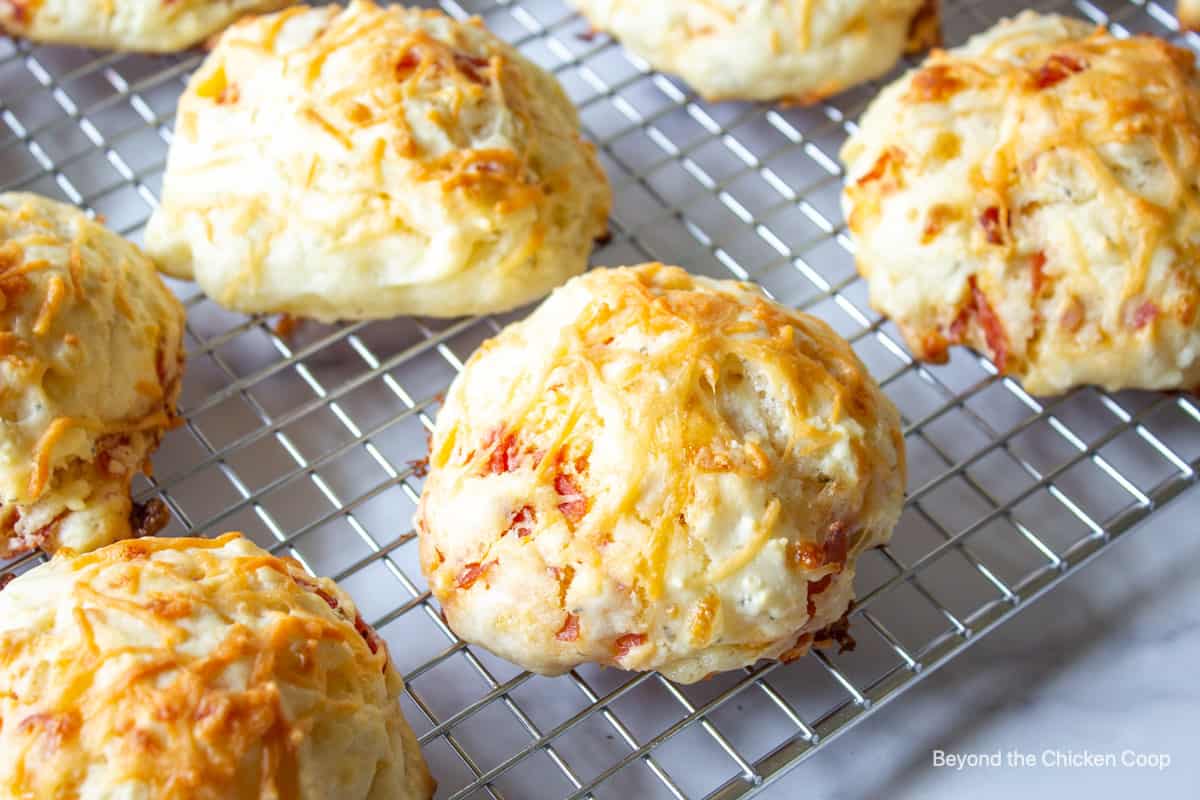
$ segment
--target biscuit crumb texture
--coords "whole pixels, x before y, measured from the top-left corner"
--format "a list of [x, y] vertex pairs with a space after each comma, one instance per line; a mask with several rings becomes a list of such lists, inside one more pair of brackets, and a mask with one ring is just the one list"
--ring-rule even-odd
[[195, 279], [217, 302], [239, 311], [283, 313], [321, 320], [377, 318], [406, 314], [449, 316], [506, 310], [528, 303], [584, 269], [593, 240], [605, 232], [612, 193], [592, 145], [582, 139], [577, 112], [556, 80], [485, 29], [478, 19], [459, 22], [439, 12], [355, 1], [348, 6], [298, 7], [239, 23], [225, 33], [180, 99], [175, 135], [164, 180], [163, 202], [148, 224], [147, 248], [168, 274]]
[[182, 379], [184, 309], [159, 276], [152, 262], [136, 247], [73, 207], [31, 194], [0, 193], [0, 558], [35, 548], [86, 550], [129, 536], [147, 524], [163, 517], [134, 510], [130, 497], [130, 480], [142, 469], [164, 433], [176, 423], [176, 404]]
[[37, 42], [136, 52], [168, 53], [183, 50], [198, 44], [246, 14], [268, 12], [290, 5], [291, 0], [0, 0], [0, 31]]
[[869, 280], [872, 305], [898, 322], [912, 350], [924, 360], [945, 361], [950, 345], [965, 344], [987, 355], [1001, 372], [1018, 378], [1032, 394], [1053, 395], [1090, 383], [1110, 390], [1200, 388], [1200, 190], [1200, 84], [1192, 53], [1149, 35], [1119, 39], [1078, 20], [1027, 12], [975, 37], [960, 49], [937, 53], [879, 95], [842, 151], [848, 174], [844, 200], [847, 222], [856, 242], [859, 271]]
[[0, 793], [7, 797], [156, 800], [252, 798], [294, 798], [298, 800], [427, 800], [434, 786], [398, 704], [403, 685], [388, 656], [387, 647], [361, 619], [352, 601], [332, 581], [310, 577], [296, 562], [272, 556], [235, 533], [212, 539], [151, 538], [123, 541], [84, 555], [58, 556], [14, 580], [0, 592], [0, 753]]
[[653, 265], [592, 271], [556, 291], [533, 314], [482, 345], [453, 384], [437, 419], [426, 482], [416, 518], [422, 567], [455, 633], [533, 671], [555, 675], [588, 661], [634, 670], [658, 669], [671, 679], [690, 682], [764, 658], [795, 658], [847, 611], [858, 554], [887, 541], [900, 512], [904, 483], [904, 447], [898, 415], [846, 343], [820, 319], [778, 306], [750, 284], [695, 277], [674, 266]]
[[906, 50], [925, 49], [938, 41], [939, 0], [570, 0], [597, 30], [610, 33], [630, 50], [662, 71], [678, 75], [708, 100], [779, 100], [803, 104], [812, 103], [888, 72]]

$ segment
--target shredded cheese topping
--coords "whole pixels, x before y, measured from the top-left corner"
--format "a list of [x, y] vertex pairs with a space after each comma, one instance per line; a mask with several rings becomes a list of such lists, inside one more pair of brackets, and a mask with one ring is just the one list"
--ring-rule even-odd
[[[0, 194], [0, 423], [0, 506], [11, 510], [0, 525], [0, 558], [36, 546], [57, 547], [64, 529], [73, 547], [88, 548], [130, 534], [128, 484], [166, 429], [173, 425], [182, 372], [183, 310], [142, 253], [77, 210], [35, 195]], [[119, 467], [109, 470], [99, 467], [101, 462]]]
[[1197, 332], [1200, 194], [1194, 178], [1200, 167], [1200, 81], [1191, 52], [1148, 35], [1121, 39], [1077, 21], [1028, 13], [979, 36], [958, 50], [937, 53], [882, 94], [842, 153], [850, 166], [845, 198], [850, 228], [859, 242], [859, 267], [872, 281], [872, 302], [897, 319], [919, 356], [941, 361], [949, 344], [965, 343], [987, 352], [1002, 370], [1022, 377], [1033, 392], [1061, 392], [1076, 383], [1097, 382], [1114, 388], [1191, 385], [1200, 372], [1176, 357], [1193, 349], [1182, 342]]
[[[593, 271], [561, 288], [533, 315], [482, 346], [452, 388], [431, 445], [430, 470], [418, 517], [424, 565], [453, 625], [475, 624], [487, 630], [486, 613], [505, 619], [539, 618], [530, 599], [509, 595], [522, 571], [572, 570], [571, 588], [541, 640], [562, 642], [568, 629], [573, 651], [555, 651], [567, 662], [581, 652], [606, 664], [661, 665], [692, 645], [681, 627], [689, 615], [710, 619], [714, 642], [755, 643], [756, 651], [793, 640], [810, 618], [802, 591], [787, 596], [786, 586], [804, 585], [810, 570], [787, 566], [786, 542], [811, 541], [819, 549], [835, 523], [850, 525], [856, 552], [889, 535], [903, 480], [903, 450], [896, 413], [845, 342], [820, 320], [777, 306], [749, 285], [696, 278], [677, 268], [653, 265]], [[747, 589], [759, 581], [782, 610], [773, 622], [742, 611]], [[587, 585], [617, 607], [588, 613], [589, 601], [571, 596]], [[611, 648], [626, 634], [644, 637], [622, 655]], [[489, 516], [462, 515], [468, 496]], [[829, 573], [823, 562], [810, 571], [812, 580]], [[537, 669], [529, 659], [503, 649], [506, 656]], [[465, 623], [468, 612], [485, 618]]]
[[235, 533], [212, 539], [145, 539], [123, 542], [81, 556], [61, 556], [10, 583], [0, 595], [0, 744], [7, 756], [0, 765], [0, 792], [16, 796], [100, 798], [131, 793], [164, 798], [274, 797], [427, 798], [433, 789], [396, 702], [402, 685], [389, 660], [386, 647], [359, 618], [353, 602], [330, 581], [311, 578], [295, 563], [270, 556]]

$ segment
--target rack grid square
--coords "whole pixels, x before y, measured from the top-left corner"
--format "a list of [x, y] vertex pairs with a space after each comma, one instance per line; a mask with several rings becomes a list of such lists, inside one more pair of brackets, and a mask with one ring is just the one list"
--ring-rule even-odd
[[[138, 500], [161, 495], [175, 516], [165, 535], [241, 530], [258, 542], [344, 584], [388, 643], [409, 685], [403, 702], [446, 798], [740, 798], [752, 796], [1029, 604], [1195, 481], [1200, 462], [1200, 407], [1189, 395], [1080, 391], [1046, 401], [1029, 396], [979, 356], [959, 349], [945, 366], [914, 362], [894, 326], [870, 310], [841, 217], [839, 147], [884, 79], [807, 108], [702, 103], [679, 80], [656, 73], [556, 0], [430, 0], [455, 17], [475, 14], [563, 82], [597, 146], [616, 193], [611, 240], [593, 256], [598, 265], [664, 260], [710, 276], [754, 280], [782, 302], [820, 315], [847, 337], [903, 413], [910, 465], [909, 498], [893, 543], [861, 558], [853, 629], [860, 645], [852, 653], [817, 652], [791, 665], [762, 664], [691, 686], [587, 665], [555, 680], [532, 675], [461, 642], [447, 629], [419, 571], [411, 519], [421, 488], [419, 461], [441, 396], [473, 348], [519, 314], [447, 321], [412, 318], [328, 326], [308, 323], [288, 339], [277, 335], [271, 319], [227, 313], [189, 284], [173, 283], [188, 309], [188, 369], [181, 406], [187, 424], [169, 434], [155, 458], [155, 476], [136, 483]], [[136, 241], [157, 200], [176, 100], [202, 55], [144, 56], [40, 46], [0, 37], [0, 190], [35, 191], [82, 206]], [[1119, 34], [1152, 33], [1200, 52], [1200, 37], [1180, 31], [1168, 4], [1143, 0], [1043, 0], [1034, 6], [1094, 20]], [[945, 43], [953, 45], [1028, 4], [1006, 0], [944, 0]], [[33, 555], [0, 566], [0, 571], [23, 571], [38, 562]]]

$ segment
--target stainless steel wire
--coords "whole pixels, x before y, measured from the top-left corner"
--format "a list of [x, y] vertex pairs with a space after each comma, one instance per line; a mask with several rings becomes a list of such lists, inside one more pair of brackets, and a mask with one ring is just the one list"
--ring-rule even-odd
[[[820, 652], [791, 665], [765, 664], [683, 688], [660, 677], [584, 667], [556, 680], [533, 676], [459, 641], [444, 623], [417, 566], [410, 518], [421, 489], [420, 460], [440, 397], [470, 351], [510, 317], [307, 326], [282, 339], [267, 319], [226, 313], [188, 284], [175, 285], [188, 308], [189, 370], [182, 403], [186, 424], [168, 437], [155, 459], [155, 476], [138, 484], [138, 498], [162, 496], [175, 516], [167, 534], [236, 530], [345, 584], [387, 641], [408, 682], [405, 707], [447, 798], [657, 797], [738, 799], [754, 795], [1025, 607], [1195, 481], [1200, 461], [1200, 408], [1186, 395], [1080, 391], [1046, 402], [1029, 396], [983, 359], [962, 350], [944, 367], [915, 363], [894, 328], [869, 309], [837, 206], [841, 177], [836, 151], [879, 84], [863, 87], [809, 109], [699, 102], [679, 81], [655, 73], [555, 0], [441, 0], [440, 7], [458, 17], [475, 14], [564, 81], [601, 153], [617, 195], [610, 242], [593, 259], [602, 264], [666, 260], [704, 274], [757, 281], [781, 301], [821, 315], [850, 340], [904, 414], [911, 475], [906, 511], [891, 546], [864, 556], [859, 567], [859, 601], [852, 618], [860, 647], [849, 653]], [[0, 38], [0, 190], [32, 190], [78, 204], [136, 240], [156, 200], [177, 96], [202, 56], [150, 57], [36, 46]], [[1200, 50], [1200, 38], [1180, 32], [1168, 6], [1139, 0], [1061, 0], [1031, 4], [1091, 19], [1121, 34], [1147, 31]], [[1031, 3], [945, 0], [945, 35], [950, 45]], [[38, 560], [30, 555], [0, 568], [22, 572]]]

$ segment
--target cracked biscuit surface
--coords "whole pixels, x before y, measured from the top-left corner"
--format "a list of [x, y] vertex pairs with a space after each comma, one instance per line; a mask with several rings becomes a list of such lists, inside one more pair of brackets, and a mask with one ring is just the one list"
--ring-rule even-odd
[[149, 533], [145, 523], [164, 520], [161, 510], [134, 509], [130, 496], [130, 480], [146, 463], [165, 431], [174, 425], [183, 367], [183, 308], [158, 275], [152, 262], [135, 246], [71, 206], [30, 194], [0, 193], [0, 558], [34, 548], [87, 550], [136, 533]]
[[1018, 377], [1030, 393], [1051, 396], [1088, 383], [1108, 388], [1193, 389], [1200, 385], [1200, 190], [1200, 82], [1191, 52], [1146, 35], [1121, 40], [1078, 20], [1027, 12], [975, 37], [960, 49], [938, 53], [881, 93], [842, 152], [848, 169], [844, 203], [861, 273], [869, 280], [872, 305], [897, 321], [914, 353], [927, 360], [945, 361], [948, 346], [962, 343], [989, 355], [1001, 372]]
[[581, 138], [577, 112], [555, 79], [486, 30], [478, 19], [459, 22], [439, 12], [354, 1], [349, 6], [299, 7], [238, 23], [224, 34], [180, 100], [176, 131], [164, 178], [163, 201], [147, 227], [147, 248], [168, 274], [195, 279], [218, 303], [243, 312], [283, 312], [324, 321], [413, 315], [446, 316], [503, 311], [530, 302], [585, 268], [592, 241], [605, 232], [611, 192], [592, 145]]
[[309, 576], [296, 562], [272, 556], [235, 533], [215, 539], [147, 538], [120, 542], [83, 555], [60, 555], [14, 580], [0, 591], [0, 753], [0, 793], [6, 797], [152, 800], [286, 798], [297, 800], [428, 800], [434, 786], [398, 702], [403, 686], [382, 641], [361, 619], [352, 600], [331, 581]]
[[904, 453], [898, 415], [844, 340], [817, 318], [777, 306], [752, 285], [694, 277], [678, 268], [654, 264], [592, 271], [557, 290], [531, 315], [482, 345], [453, 384], [437, 419], [426, 482], [416, 517], [422, 566], [451, 626], [460, 636], [536, 672], [558, 674], [586, 661], [637, 670], [657, 669], [674, 680], [690, 682], [764, 658], [795, 657], [848, 610], [857, 555], [888, 540], [899, 513], [904, 486]]

